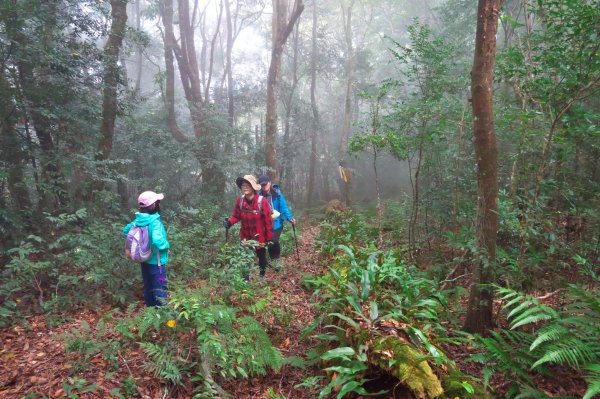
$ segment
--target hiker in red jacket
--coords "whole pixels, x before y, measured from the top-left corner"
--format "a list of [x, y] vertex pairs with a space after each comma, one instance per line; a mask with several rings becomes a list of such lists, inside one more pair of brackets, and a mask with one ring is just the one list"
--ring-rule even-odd
[[273, 229], [272, 209], [267, 199], [257, 193], [261, 188], [257, 182], [255, 177], [251, 175], [236, 178], [236, 184], [242, 190], [243, 195], [237, 199], [231, 217], [224, 220], [224, 227], [228, 229], [237, 222], [241, 220], [240, 237], [242, 242], [250, 240], [258, 242], [254, 249], [259, 259], [260, 277], [264, 279], [267, 265], [266, 247], [272, 239]]

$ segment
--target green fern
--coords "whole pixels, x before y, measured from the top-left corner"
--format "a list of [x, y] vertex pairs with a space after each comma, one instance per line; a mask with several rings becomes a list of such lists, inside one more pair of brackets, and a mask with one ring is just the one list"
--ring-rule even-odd
[[143, 341], [140, 345], [151, 361], [145, 362], [145, 368], [152, 373], [158, 378], [162, 378], [176, 385], [181, 383], [184, 373], [187, 373], [190, 364], [188, 363], [182, 358], [176, 355], [176, 348], [171, 348], [170, 345], [165, 346]]
[[511, 289], [500, 287], [496, 288], [501, 300], [508, 301], [502, 308], [508, 312], [507, 317], [510, 321], [510, 325], [513, 330], [521, 326], [536, 323], [545, 320], [549, 320], [557, 317], [558, 315], [556, 311], [550, 307], [539, 303], [538, 299], [534, 297]]
[[[497, 287], [497, 291], [502, 300], [507, 301], [503, 307], [508, 312], [507, 316], [512, 330], [527, 326], [535, 326], [539, 330], [535, 333], [519, 332], [520, 341], [508, 342], [502, 336], [510, 336], [516, 332], [495, 333], [489, 338], [477, 338], [485, 350], [487, 354], [479, 355], [478, 360], [492, 359], [500, 370], [516, 377], [518, 385], [523, 389], [532, 381], [525, 370], [544, 372], [544, 367], [549, 364], [560, 365], [587, 371], [586, 379], [588, 386], [585, 397], [590, 398], [600, 392], [600, 343], [598, 339], [598, 331], [600, 331], [600, 298], [597, 291], [584, 289], [576, 286], [569, 286], [565, 293], [566, 305], [556, 310], [540, 303], [537, 298], [506, 288]], [[534, 388], [529, 387], [527, 396], [523, 396], [523, 390], [519, 397], [537, 397]]]
[[600, 393], [600, 363], [594, 363], [596, 364], [591, 364], [586, 367], [586, 370], [590, 373], [584, 378], [588, 384], [588, 388], [584, 394], [583, 399], [591, 399], [596, 395]]
[[244, 344], [238, 350], [243, 356], [240, 366], [250, 371], [250, 374], [261, 375], [265, 375], [268, 369], [272, 369], [277, 371], [281, 368], [283, 360], [280, 353], [272, 344], [262, 325], [254, 319], [246, 316], [238, 319], [239, 329], [239, 333], [243, 338], [240, 342]]
[[512, 380], [524, 381], [530, 383], [533, 381], [528, 372], [530, 365], [535, 361], [535, 357], [528, 349], [533, 338], [530, 334], [524, 332], [504, 330], [500, 332], [492, 332], [490, 337], [475, 336], [476, 344], [486, 351], [472, 356], [468, 359], [484, 364], [484, 385], [489, 387], [489, 381], [492, 375], [497, 371], [501, 372]]

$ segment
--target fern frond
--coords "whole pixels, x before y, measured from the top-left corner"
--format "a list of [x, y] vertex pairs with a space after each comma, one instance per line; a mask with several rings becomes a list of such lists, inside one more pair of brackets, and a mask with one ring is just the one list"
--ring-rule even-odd
[[537, 337], [532, 343], [529, 348], [530, 351], [532, 351], [536, 348], [543, 343], [553, 341], [557, 341], [564, 336], [571, 334], [570, 330], [561, 325], [551, 324], [546, 326], [540, 330]]
[[183, 376], [172, 350], [164, 346], [160, 346], [149, 342], [141, 342], [140, 345], [151, 361], [145, 363], [145, 368], [152, 373], [158, 378], [163, 378], [175, 384], [180, 384]]
[[549, 348], [541, 358], [534, 363], [531, 367], [533, 369], [545, 363], [566, 364], [572, 367], [579, 368], [581, 365], [594, 358], [594, 351], [579, 341], [574, 343], [577, 346], [569, 345], [566, 343]]
[[600, 363], [595, 363], [589, 365], [584, 368], [591, 373], [584, 378], [588, 384], [587, 389], [582, 399], [591, 399], [600, 392]]
[[553, 318], [552, 315], [548, 314], [545, 306], [541, 307], [537, 307], [531, 308], [522, 313], [516, 317], [511, 321], [511, 330], [525, 325], [530, 324], [536, 323], [543, 320], [548, 320]]

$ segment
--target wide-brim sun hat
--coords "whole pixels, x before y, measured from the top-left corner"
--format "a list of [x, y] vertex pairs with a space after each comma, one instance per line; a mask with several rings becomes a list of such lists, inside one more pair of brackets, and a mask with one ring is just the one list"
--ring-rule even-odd
[[146, 191], [142, 193], [141, 193], [138, 198], [138, 205], [141, 207], [147, 207], [153, 204], [157, 201], [165, 199], [164, 198], [164, 194], [151, 191]]
[[246, 175], [242, 177], [238, 177], [236, 180], [236, 184], [241, 190], [241, 184], [245, 182], [251, 185], [255, 191], [261, 190], [261, 186], [257, 183], [256, 178], [252, 175]]

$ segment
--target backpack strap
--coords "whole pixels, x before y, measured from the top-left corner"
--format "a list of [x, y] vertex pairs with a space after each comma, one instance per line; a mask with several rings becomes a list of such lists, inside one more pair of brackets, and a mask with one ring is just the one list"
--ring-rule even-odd
[[[258, 197], [258, 213], [261, 213], [262, 211], [262, 201], [263, 197], [262, 194], [259, 194]], [[243, 203], [245, 198], [245, 194], [240, 197], [240, 201], [239, 205], [240, 211], [241, 211], [243, 207]]]

